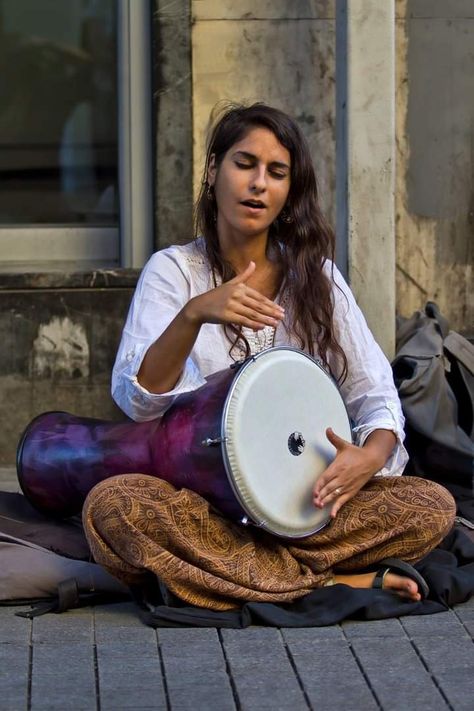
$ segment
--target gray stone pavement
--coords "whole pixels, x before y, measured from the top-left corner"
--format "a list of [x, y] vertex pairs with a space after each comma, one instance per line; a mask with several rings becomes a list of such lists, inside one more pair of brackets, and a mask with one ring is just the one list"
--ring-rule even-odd
[[[117, 711], [121, 709], [181, 711], [189, 710], [296, 711], [311, 709], [322, 711], [344, 708], [351, 711], [379, 709], [398, 711], [424, 706], [433, 711], [445, 709], [472, 711], [474, 707], [474, 599], [442, 614], [367, 622], [349, 622], [325, 628], [277, 629], [253, 627], [245, 630], [187, 629], [161, 629], [156, 631], [141, 624], [130, 602], [74, 610], [58, 615], [47, 615], [31, 621], [13, 616], [13, 608], [0, 608], [0, 711], [58, 709]], [[16, 492], [18, 486], [11, 470], [0, 470], [0, 488]]]

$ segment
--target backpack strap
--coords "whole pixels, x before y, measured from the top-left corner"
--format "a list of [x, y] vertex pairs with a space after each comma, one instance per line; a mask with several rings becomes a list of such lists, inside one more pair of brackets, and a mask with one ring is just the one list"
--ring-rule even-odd
[[19, 611], [15, 612], [16, 616], [22, 617], [30, 619], [52, 612], [61, 613], [73, 608], [79, 607], [80, 603], [80, 597], [77, 582], [74, 578], [70, 578], [59, 583], [57, 587], [57, 596], [49, 600], [34, 605], [30, 610], [24, 611]]
[[444, 340], [443, 347], [451, 354], [472, 374], [474, 375], [474, 346], [465, 338], [456, 332], [450, 331]]
[[446, 318], [442, 316], [436, 303], [428, 301], [425, 307], [425, 314], [430, 318], [434, 320], [437, 324], [443, 340], [446, 338], [449, 332], [449, 324]]

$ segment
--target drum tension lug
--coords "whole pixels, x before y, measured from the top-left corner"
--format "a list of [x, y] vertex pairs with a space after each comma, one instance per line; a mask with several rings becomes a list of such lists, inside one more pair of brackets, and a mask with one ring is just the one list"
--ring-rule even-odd
[[201, 445], [206, 447], [215, 446], [220, 444], [224, 441], [221, 437], [217, 438], [209, 438], [209, 437], [203, 440], [202, 439]]

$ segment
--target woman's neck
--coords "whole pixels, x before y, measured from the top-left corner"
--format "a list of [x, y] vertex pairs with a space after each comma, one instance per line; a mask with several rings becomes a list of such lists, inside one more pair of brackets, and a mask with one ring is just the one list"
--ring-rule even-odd
[[223, 258], [230, 264], [231, 264], [237, 273], [244, 271], [247, 267], [250, 261], [256, 262], [256, 271], [267, 268], [270, 261], [267, 253], [268, 239], [268, 235], [264, 234], [251, 236], [232, 235], [228, 234], [224, 236], [219, 236], [220, 251]]

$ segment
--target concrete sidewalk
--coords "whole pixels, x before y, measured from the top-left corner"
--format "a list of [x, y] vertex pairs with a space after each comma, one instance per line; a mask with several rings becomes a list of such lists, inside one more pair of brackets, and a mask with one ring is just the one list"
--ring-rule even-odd
[[[0, 711], [32, 709], [116, 710], [123, 709], [203, 710], [298, 711], [303, 709], [365, 711], [376, 709], [404, 711], [423, 704], [433, 711], [448, 709], [471, 711], [474, 707], [474, 598], [468, 602], [442, 614], [368, 622], [347, 622], [333, 627], [297, 629], [250, 628], [245, 630], [187, 629], [161, 629], [156, 631], [141, 624], [131, 602], [75, 610], [59, 615], [47, 615], [31, 621], [13, 616], [13, 608], [0, 608]], [[0, 469], [0, 488], [17, 491], [14, 472]]]

